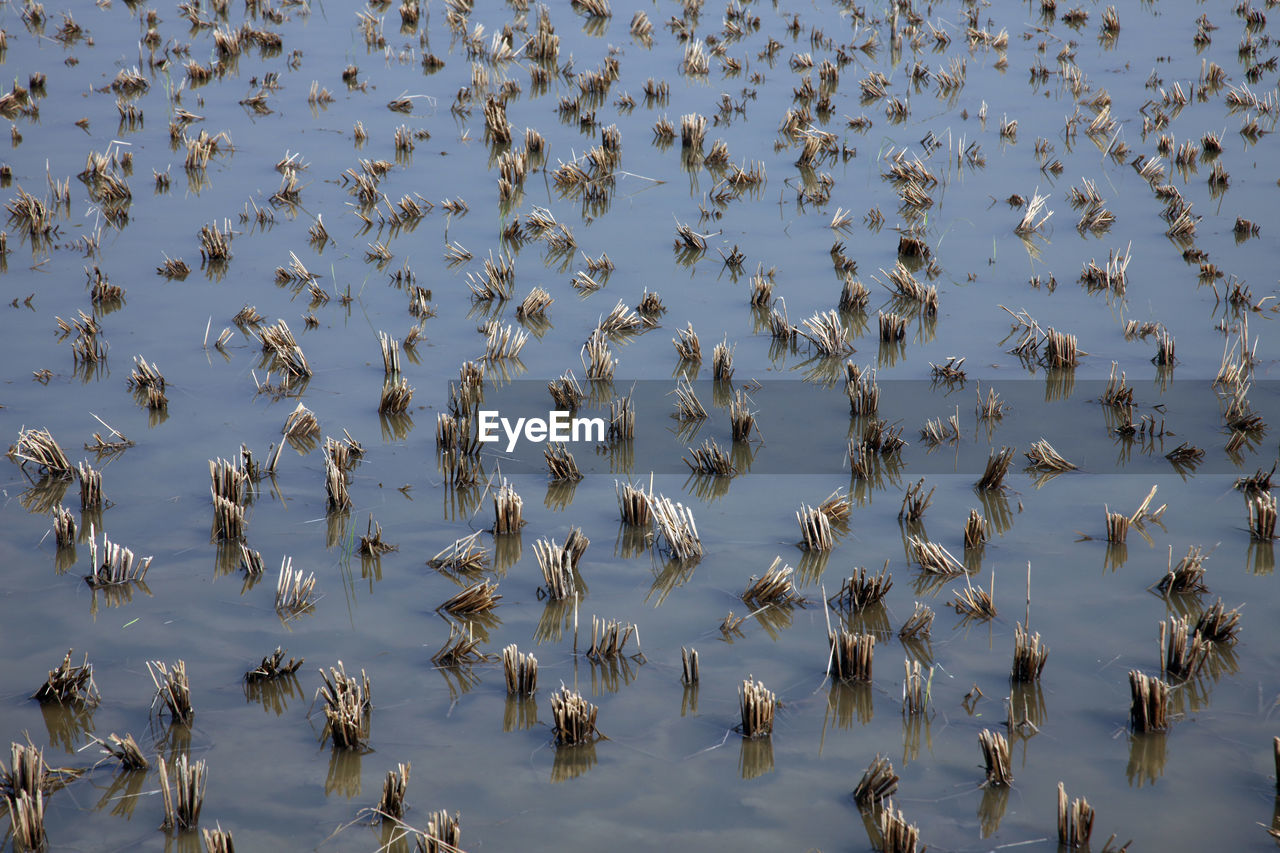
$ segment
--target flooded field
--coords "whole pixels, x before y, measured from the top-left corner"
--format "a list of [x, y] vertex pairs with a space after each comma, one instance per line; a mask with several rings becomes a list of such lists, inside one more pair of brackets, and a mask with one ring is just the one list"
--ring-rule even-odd
[[[10, 448], [0, 504], [0, 722], [4, 841], [15, 849], [225, 849], [218, 827], [242, 850], [655, 849], [913, 850], [1057, 849], [1270, 849], [1279, 835], [1280, 652], [1275, 568], [1275, 259], [1277, 60], [1268, 4], [1074, 3], [669, 3], [610, 9], [608, 0], [555, 3], [217, 1], [101, 3], [0, 3], [1, 110], [12, 139], [1, 155], [0, 431]], [[549, 447], [540, 436], [480, 443], [481, 411], [515, 420], [570, 409], [604, 431]]]

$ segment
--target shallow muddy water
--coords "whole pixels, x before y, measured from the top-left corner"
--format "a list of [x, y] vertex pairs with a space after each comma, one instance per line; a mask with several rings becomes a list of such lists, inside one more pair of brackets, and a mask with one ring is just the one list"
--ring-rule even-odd
[[[1273, 375], [1276, 56], [1261, 7], [1117, 3], [1118, 33], [1104, 33], [1105, 3], [1071, 27], [1072, 4], [1007, 6], [846, 4], [645, 5], [652, 38], [632, 34], [630, 8], [593, 20], [566, 3], [550, 10], [560, 50], [540, 88], [524, 48], [539, 26], [537, 7], [423, 3], [418, 25], [402, 29], [397, 5], [190, 3], [196, 26], [176, 4], [105, 3], [0, 7], [1, 67], [31, 98], [11, 106], [3, 195], [13, 211], [21, 189], [53, 208], [48, 232], [9, 217], [0, 314], [0, 435], [47, 428], [71, 460], [100, 469], [106, 509], [80, 512], [78, 482], [6, 462], [0, 506], [0, 736], [41, 746], [50, 765], [93, 769], [47, 799], [51, 849], [203, 849], [196, 833], [166, 834], [156, 771], [121, 773], [88, 736], [132, 732], [146, 755], [206, 760], [209, 778], [200, 825], [230, 830], [239, 849], [376, 850], [393, 837], [367, 820], [389, 769], [411, 762], [405, 822], [421, 830], [435, 809], [460, 813], [462, 848], [870, 850], [873, 842], [850, 792], [879, 752], [902, 778], [894, 802], [932, 850], [1054, 849], [1058, 782], [1096, 807], [1093, 850], [1113, 834], [1132, 849], [1267, 849], [1280, 822], [1272, 749], [1280, 687], [1273, 544], [1251, 538], [1246, 495], [1232, 484], [1275, 462], [1276, 442], [1264, 426], [1233, 435], [1219, 368], [1239, 358], [1250, 411], [1269, 424], [1280, 407]], [[464, 361], [485, 364], [485, 408], [525, 417], [553, 408], [546, 384], [572, 369], [588, 395], [582, 414], [608, 417], [610, 400], [632, 394], [636, 439], [570, 444], [584, 479], [551, 482], [539, 444], [484, 448], [475, 487], [449, 486], [434, 435]], [[1160, 675], [1159, 622], [1201, 612], [1217, 599], [1241, 610], [1239, 643], [1217, 646], [1199, 676], [1173, 685], [1168, 732], [1132, 733], [1128, 671]], [[245, 540], [267, 569], [246, 579], [238, 546], [213, 536], [208, 460], [237, 457], [242, 443], [264, 462], [299, 401], [320, 421], [313, 440], [291, 440], [247, 503]], [[649, 532], [619, 523], [617, 480], [626, 478], [691, 507], [705, 553], [694, 563], [674, 562]], [[336, 750], [326, 736], [318, 668], [367, 672], [374, 692], [366, 751]], [[845, 362], [876, 371], [879, 412], [911, 444], [857, 477], [847, 455], [869, 418], [851, 418]], [[493, 488], [505, 475], [525, 502], [521, 534], [479, 537], [492, 562], [467, 580], [426, 566], [433, 554], [493, 522]], [[436, 606], [482, 576], [497, 581], [501, 602], [470, 625], [490, 661], [442, 669], [431, 662], [455, 625]], [[576, 642], [573, 605], [544, 599], [535, 541], [564, 538], [576, 526], [587, 536]], [[587, 381], [582, 345], [618, 302], [634, 308], [649, 290], [666, 304], [657, 328], [609, 336], [613, 382]], [[485, 104], [504, 84], [515, 155], [536, 127], [546, 148], [508, 200], [499, 199], [499, 145], [487, 140]], [[932, 578], [910, 556], [911, 535], [963, 554], [975, 587], [994, 586], [995, 618], [966, 620], [952, 608], [966, 575]], [[846, 278], [866, 286], [866, 306], [837, 313], [851, 350], [824, 357], [808, 339], [773, 340], [771, 307], [796, 324], [837, 307]], [[69, 647], [89, 655], [102, 702], [90, 710], [44, 705], [28, 698]], [[154, 561], [143, 585], [91, 589], [88, 524]], [[826, 676], [828, 624], [877, 634], [872, 682], [833, 684]], [[598, 706], [599, 742], [555, 747], [550, 696], [564, 683]], [[193, 725], [154, 713], [147, 661], [182, 659], [192, 680]], [[413, 398], [404, 414], [380, 416], [380, 330], [401, 341], [416, 326], [422, 339], [401, 355]], [[829, 552], [802, 551], [795, 511], [841, 490], [853, 505]], [[882, 606], [853, 615], [821, 606], [857, 568], [888, 562], [894, 583]], [[930, 247], [914, 278], [937, 289], [936, 315], [890, 293], [901, 229]], [[350, 510], [327, 510], [323, 438], [345, 433], [365, 449], [349, 476]], [[593, 615], [637, 625], [641, 656], [595, 664], [584, 655]], [[752, 608], [740, 594], [778, 556], [792, 567], [803, 606]], [[737, 689], [750, 675], [781, 700], [771, 738], [741, 738]], [[294, 619], [276, 613], [273, 582], [283, 557], [316, 577], [317, 602]], [[258, 334], [281, 318], [289, 324], [313, 374], [291, 382], [264, 354]], [[1051, 650], [1040, 682], [1010, 685], [1015, 626], [1028, 618], [1031, 625]], [[1165, 598], [1151, 588], [1192, 545], [1206, 551], [1206, 594]], [[539, 691], [527, 701], [507, 697], [500, 654], [511, 643], [539, 658]], [[982, 729], [1010, 733], [1013, 785], [983, 788]], [[307, 660], [294, 678], [250, 689], [242, 675], [278, 645]], [[167, 407], [155, 412], [127, 386], [136, 354], [164, 372]], [[927, 714], [903, 713], [903, 658], [933, 666]], [[1135, 437], [1116, 435], [1125, 418], [1101, 402], [1114, 361], [1133, 390]], [[1132, 514], [1154, 486], [1163, 513], [1107, 544], [1104, 509]], [[710, 438], [730, 454], [736, 476], [691, 475], [682, 458]], [[1043, 437], [1080, 468], [1048, 479], [1026, 469], [1023, 452]], [[516, 359], [485, 360], [488, 322], [532, 333]], [[730, 442], [732, 390], [747, 390], [760, 422], [752, 443]], [[1083, 231], [1071, 193], [1090, 180], [1115, 222]], [[889, 172], [902, 151], [932, 177], [914, 207]], [[477, 300], [471, 288], [509, 252], [511, 299]], [[1075, 334], [1081, 355], [1074, 369], [1047, 366], [1045, 330]], [[990, 452], [1018, 449], [1002, 491], [975, 490]], [[75, 357], [77, 311], [100, 323], [105, 359]], [[1045, 195], [1053, 217], [1023, 236], [1012, 196]], [[702, 424], [675, 420], [674, 390], [684, 375], [710, 415]], [[201, 227], [230, 223], [230, 260], [201, 263]], [[918, 525], [898, 520], [904, 492], [922, 477], [933, 498]], [[917, 600], [937, 612], [927, 643], [897, 638]], [[371, 516], [399, 549], [371, 559], [355, 552]], [[1081, 283], [1082, 269], [1125, 252], [1124, 282]], [[74, 548], [56, 548], [50, 512], [69, 507], [81, 529]], [[185, 169], [186, 142], [202, 132], [221, 139], [204, 168]], [[701, 365], [679, 361], [671, 339], [690, 322], [702, 341]], [[961, 546], [970, 508], [984, 515], [992, 534], [979, 554]], [[681, 116], [707, 118], [701, 155], [682, 154]], [[134, 443], [115, 454], [85, 450], [106, 423]], [[1198, 220], [1180, 240], [1161, 213], [1178, 197]], [[594, 171], [587, 158], [615, 124], [621, 155]], [[931, 448], [919, 430], [957, 413], [959, 435]], [[554, 298], [542, 323], [515, 310], [535, 286]], [[549, 211], [577, 244], [558, 250], [534, 226]], [[707, 74], [685, 73], [686, 45], [711, 37]], [[712, 347], [733, 345], [733, 379], [713, 382]], [[680, 648], [699, 649], [701, 683], [681, 685]], [[902, 341], [880, 342], [878, 312], [906, 317]], [[1010, 409], [980, 421], [973, 401], [994, 388]], [[116, 302], [91, 299], [95, 268], [124, 293]], [[1161, 327], [1177, 341], [1175, 365], [1153, 365]], [[749, 303], [757, 268], [773, 285], [769, 307]], [[1036, 351], [1016, 355], [1020, 311], [1037, 337]], [[937, 380], [932, 367], [963, 356], [964, 380]], [[1186, 441], [1205, 453], [1178, 466], [1164, 456]], [[214, 33], [242, 38], [240, 54], [220, 56]], [[682, 224], [707, 241], [705, 252], [680, 247]], [[564, 186], [570, 161], [591, 173], [586, 186]], [[185, 279], [156, 273], [168, 258], [190, 265]], [[419, 292], [432, 316], [411, 315], [410, 273]], [[666, 116], [676, 137], [659, 145], [653, 125]], [[648, 79], [670, 86], [666, 99], [645, 99]], [[704, 162], [718, 139], [729, 148], [724, 164]], [[111, 180], [128, 185], [126, 202], [104, 197]], [[1205, 133], [1221, 137], [1217, 159], [1202, 154]], [[294, 163], [297, 194], [275, 199]], [[242, 306], [256, 306], [261, 323], [235, 323]], [[734, 633], [719, 628], [728, 612], [748, 617]], [[508, 24], [515, 58], [495, 57]], [[418, 219], [394, 211], [406, 197], [423, 209]], [[315, 283], [288, 277], [295, 255]], [[96, 153], [103, 175], [78, 179]], [[789, 134], [783, 114], [809, 110]], [[214, 75], [196, 86], [188, 62]], [[597, 71], [604, 95], [583, 94]], [[604, 252], [614, 271], [588, 269]]]

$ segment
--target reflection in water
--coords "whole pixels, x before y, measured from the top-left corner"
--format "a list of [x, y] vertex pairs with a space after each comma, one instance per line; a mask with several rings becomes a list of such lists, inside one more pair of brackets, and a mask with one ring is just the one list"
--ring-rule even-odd
[[982, 564], [985, 553], [985, 543], [980, 543], [974, 547], [965, 546], [963, 552], [963, 561], [966, 573], [971, 575], [979, 573], [982, 569]]
[[325, 783], [325, 795], [337, 794], [349, 800], [361, 795], [361, 777], [363, 753], [358, 750], [339, 749], [335, 747], [331, 751]]
[[109, 806], [111, 815], [129, 820], [133, 815], [134, 808], [141, 798], [141, 794], [149, 772], [143, 769], [137, 770], [123, 770], [116, 774], [103, 792], [95, 806], [95, 810], [101, 811]]
[[241, 562], [240, 542], [217, 538], [216, 529], [210, 540], [216, 542], [215, 559], [215, 577], [222, 577], [232, 573], [239, 569]]
[[947, 584], [955, 576], [922, 570], [915, 573], [912, 580], [912, 589], [915, 596], [919, 598], [935, 598], [945, 589]]
[[886, 457], [878, 455], [869, 455], [865, 476], [856, 472], [852, 475], [848, 490], [851, 498], [859, 506], [870, 506], [874, 492], [900, 488], [902, 484], [902, 461], [899, 455], [895, 454]]
[[164, 837], [164, 853], [204, 853], [204, 850], [201, 833], [195, 829], [191, 830], [173, 833], [165, 832]]
[[681, 586], [690, 579], [697, 564], [697, 560], [685, 561], [675, 559], [663, 560], [661, 570], [656, 573], [648, 594], [645, 599], [647, 603], [652, 600], [655, 607], [660, 606], [674, 588]]
[[825, 550], [820, 551], [804, 551], [797, 564], [795, 574], [800, 587], [819, 584], [832, 552]]
[[607, 455], [609, 460], [609, 473], [630, 477], [633, 471], [635, 463], [634, 440], [615, 440], [606, 445], [597, 445], [595, 449], [598, 455]]
[[906, 659], [912, 662], [919, 661], [922, 667], [931, 667], [933, 663], [933, 655], [930, 635], [903, 637], [899, 638], [900, 643], [906, 653]]
[[84, 544], [89, 544], [91, 531], [101, 532], [104, 528], [103, 523], [103, 511], [101, 507], [86, 508], [82, 507], [81, 512], [80, 524], [77, 534], [77, 541]]
[[558, 512], [566, 510], [572, 505], [577, 487], [577, 481], [560, 480], [550, 482], [547, 487], [544, 504], [547, 508]]
[[635, 680], [641, 662], [624, 656], [590, 660], [592, 696], [600, 696], [603, 692], [616, 693], [622, 687], [628, 685]]
[[354, 539], [354, 529], [349, 526], [350, 512], [345, 511], [331, 511], [326, 514], [326, 549], [330, 549], [347, 544], [349, 534]]
[[[534, 639], [537, 644], [560, 642], [566, 630], [572, 630], [574, 625], [575, 604], [576, 598], [570, 598], [559, 600], [547, 600], [534, 632]], [[577, 598], [581, 599], [581, 592]]]
[[1103, 567], [1105, 571], [1109, 571], [1114, 572], [1123, 567], [1127, 560], [1128, 554], [1127, 544], [1123, 543], [1108, 542], [1105, 550]]
[[845, 360], [843, 356], [827, 356], [818, 354], [811, 357], [797, 365], [793, 370], [802, 373], [803, 381], [809, 382], [824, 388], [832, 388], [845, 379]]
[[503, 577], [511, 566], [515, 565], [520, 560], [522, 553], [522, 540], [520, 532], [499, 534], [494, 536], [494, 573], [499, 577]]
[[508, 694], [505, 699], [503, 723], [503, 732], [521, 731], [529, 729], [538, 724], [537, 704], [536, 697], [531, 695], [519, 696]]
[[[459, 485], [446, 482], [446, 487], [441, 490], [443, 502], [443, 518], [448, 521], [464, 521], [468, 519], [478, 510], [484, 491], [479, 485]], [[478, 474], [483, 477], [483, 468], [477, 468]]]
[[554, 753], [554, 759], [551, 771], [551, 782], [556, 783], [568, 781], [583, 775], [597, 764], [596, 747], [594, 741], [575, 745], [562, 745], [555, 748]]
[[739, 768], [742, 780], [751, 780], [772, 772], [774, 768], [772, 741], [771, 737], [767, 736], [760, 738], [742, 738], [740, 747]]
[[77, 552], [74, 544], [57, 548], [55, 555], [55, 570], [57, 574], [63, 574], [69, 570], [77, 561]]
[[384, 820], [379, 823], [378, 838], [378, 853], [411, 853], [410, 840], [414, 837], [414, 833], [401, 823], [390, 820]]
[[982, 506], [982, 513], [987, 522], [989, 530], [1003, 537], [1013, 526], [1014, 516], [1007, 497], [1002, 491], [990, 490], [975, 490]]
[[903, 767], [907, 766], [912, 761], [917, 760], [920, 750], [922, 735], [927, 750], [932, 755], [931, 728], [931, 720], [927, 714], [908, 714], [903, 716]]
[[1045, 373], [1045, 402], [1064, 401], [1070, 399], [1074, 391], [1075, 379], [1075, 367], [1064, 367], [1062, 368], [1046, 368]]
[[1248, 549], [1246, 563], [1249, 571], [1256, 576], [1272, 575], [1275, 568], [1274, 543], [1270, 541], [1259, 541], [1255, 540], [1250, 542]]
[[1011, 788], [1007, 785], [984, 785], [983, 794], [977, 810], [977, 816], [979, 820], [981, 837], [985, 839], [991, 837], [999, 830], [999, 826], [1007, 807]]
[[406, 440], [414, 427], [414, 422], [410, 413], [379, 413], [379, 419], [383, 443]]
[[22, 507], [29, 513], [39, 515], [49, 515], [60, 506], [72, 479], [46, 475], [39, 481], [34, 483], [19, 496], [19, 501]]
[[714, 503], [726, 496], [733, 480], [733, 476], [719, 476], [708, 474], [698, 473], [689, 475], [682, 487], [685, 492], [708, 504]]
[[879, 343], [877, 354], [877, 368], [893, 367], [902, 359], [906, 358], [906, 343], [905, 339], [886, 341], [882, 339]]
[[614, 556], [624, 559], [632, 559], [643, 555], [647, 553], [650, 540], [650, 529], [620, 522], [618, 533], [615, 540]]
[[681, 716], [696, 716], [698, 713], [698, 698], [699, 684], [695, 682], [683, 685], [681, 712]]
[[1042, 729], [1047, 721], [1047, 709], [1043, 689], [1038, 681], [1034, 682], [1015, 682], [1011, 684], [1009, 699], [1011, 714], [1010, 723], [1011, 727], [1010, 738], [1019, 730], [1026, 730], [1027, 726], [1019, 724], [1029, 721], [1036, 730]]
[[39, 705], [49, 737], [50, 746], [61, 746], [68, 755], [78, 752], [84, 732], [94, 732], [94, 724], [92, 716], [94, 708], [79, 702], [64, 703], [56, 701], [41, 701]]
[[289, 673], [284, 675], [268, 679], [257, 679], [244, 682], [244, 693], [248, 704], [256, 703], [261, 705], [264, 711], [279, 716], [287, 709], [289, 700], [301, 700], [305, 697], [295, 673]]
[[887, 641], [891, 635], [891, 629], [887, 609], [882, 600], [857, 610], [841, 611], [839, 615], [844, 630], [854, 634], [863, 633], [874, 634], [878, 642]]
[[[1210, 704], [1210, 689], [1212, 685], [1208, 678], [1198, 677], [1194, 679], [1176, 682], [1170, 691], [1169, 714], [1175, 718], [1207, 710]], [[1209, 660], [1213, 659], [1214, 655], [1210, 653]]]
[[382, 580], [382, 568], [381, 563], [382, 555], [378, 553], [360, 553], [361, 579], [369, 581], [369, 592], [372, 593], [374, 584]]
[[[1170, 592], [1161, 596], [1166, 606], [1166, 614], [1176, 617], [1185, 617], [1195, 620], [1205, 609], [1202, 599], [1203, 591], [1185, 591], [1183, 592]], [[1149, 589], [1154, 595], [1160, 595], [1154, 586]]]
[[833, 719], [840, 729], [851, 729], [856, 715], [857, 723], [864, 725], [870, 723], [873, 717], [873, 689], [871, 684], [866, 682], [852, 682], [834, 681], [828, 693], [828, 706], [824, 721], [824, 732], [827, 719]]
[[155, 729], [158, 724], [153, 717], [152, 733], [155, 743], [155, 750], [158, 755], [164, 758], [167, 764], [172, 767], [181, 755], [190, 755], [192, 732], [191, 727], [180, 722], [171, 722], [163, 732], [156, 732]]
[[749, 473], [759, 450], [760, 445], [754, 444], [749, 440], [733, 441], [730, 447], [730, 460], [737, 471], [741, 474]]
[[439, 673], [444, 680], [449, 693], [451, 703], [456, 703], [461, 696], [480, 684], [480, 678], [475, 674], [471, 665], [467, 664], [460, 664], [451, 666], [435, 666], [435, 671]]
[[758, 623], [769, 635], [775, 641], [779, 640], [786, 629], [790, 628], [793, 620], [793, 607], [789, 604], [784, 605], [770, 604], [752, 613]]
[[90, 614], [95, 620], [98, 613], [99, 596], [106, 608], [117, 608], [122, 607], [132, 601], [134, 590], [139, 590], [149, 597], [153, 596], [145, 582], [136, 580], [123, 583], [104, 586], [91, 586], [91, 593]]
[[[491, 643], [490, 633], [500, 627], [503, 622], [495, 609], [484, 611], [467, 613], [464, 618], [455, 616], [458, 627], [462, 633], [469, 633], [484, 646]], [[443, 613], [439, 613], [440, 618], [451, 628], [451, 635], [453, 632], [453, 622]]]
[[1130, 747], [1126, 775], [1130, 786], [1140, 788], [1147, 784], [1154, 784], [1163, 774], [1167, 758], [1167, 732], [1162, 732], [1133, 733], [1130, 737]]

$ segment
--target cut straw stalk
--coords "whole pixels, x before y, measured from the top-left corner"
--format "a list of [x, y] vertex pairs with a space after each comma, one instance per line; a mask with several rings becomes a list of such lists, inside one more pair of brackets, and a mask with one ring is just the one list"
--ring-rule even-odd
[[1078, 798], [1068, 805], [1068, 797], [1063, 783], [1059, 781], [1057, 794], [1058, 810], [1058, 834], [1059, 844], [1071, 849], [1088, 847], [1095, 812], [1084, 798]]
[[741, 732], [744, 738], [750, 739], [769, 736], [772, 731], [777, 702], [775, 694], [764, 687], [763, 683], [749, 678], [741, 683], [738, 690], [741, 716]]
[[867, 808], [888, 800], [898, 789], [899, 776], [894, 772], [893, 766], [889, 759], [877, 753], [875, 758], [866, 769], [853, 793], [855, 802], [862, 808]]
[[830, 668], [830, 674], [838, 680], [868, 682], [872, 680], [872, 674], [875, 639], [874, 634], [856, 634], [844, 630], [828, 632]]
[[174, 778], [170, 781], [169, 770], [163, 757], [158, 760], [157, 770], [160, 781], [165, 817], [162, 829], [192, 830], [198, 824], [207, 782], [205, 760], [190, 762], [187, 755], [183, 752], [173, 764]]

